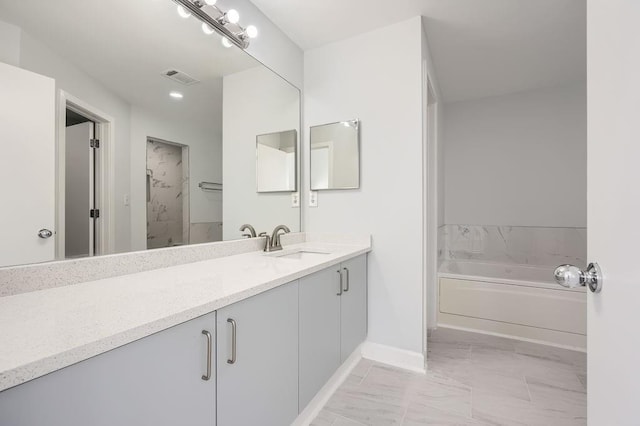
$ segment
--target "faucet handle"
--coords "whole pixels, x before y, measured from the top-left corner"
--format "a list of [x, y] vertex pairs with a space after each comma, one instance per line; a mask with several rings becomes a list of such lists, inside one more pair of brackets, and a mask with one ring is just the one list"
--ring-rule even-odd
[[266, 252], [270, 252], [271, 250], [271, 238], [266, 232], [262, 232], [257, 236], [261, 237], [265, 237], [266, 238], [264, 250]]

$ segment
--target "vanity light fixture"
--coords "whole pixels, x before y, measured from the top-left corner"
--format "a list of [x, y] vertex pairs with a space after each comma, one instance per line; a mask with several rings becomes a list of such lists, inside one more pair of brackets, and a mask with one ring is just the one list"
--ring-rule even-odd
[[191, 15], [184, 7], [179, 5], [177, 8], [178, 15], [183, 18], [185, 19], [190, 17]]
[[225, 48], [229, 48], [233, 46], [233, 45], [226, 37], [222, 37], [221, 42], [221, 43]]
[[175, 99], [181, 99], [185, 96], [181, 93], [176, 91], [173, 91], [169, 93], [170, 96]]
[[249, 25], [245, 30], [245, 34], [250, 38], [256, 38], [258, 35], [258, 31], [256, 27], [252, 25]]
[[239, 12], [235, 9], [231, 9], [225, 12], [216, 6], [217, 0], [173, 0], [178, 6], [178, 13], [181, 17], [186, 18], [193, 16], [202, 21], [202, 30], [205, 34], [209, 35], [216, 31], [223, 36], [222, 43], [226, 48], [235, 45], [245, 50], [249, 45], [249, 40], [258, 36], [258, 31], [256, 27], [251, 25], [245, 28], [239, 24], [240, 18]]
[[211, 27], [209, 24], [203, 22], [201, 27], [203, 32], [207, 35], [210, 35], [214, 33], [215, 32]]

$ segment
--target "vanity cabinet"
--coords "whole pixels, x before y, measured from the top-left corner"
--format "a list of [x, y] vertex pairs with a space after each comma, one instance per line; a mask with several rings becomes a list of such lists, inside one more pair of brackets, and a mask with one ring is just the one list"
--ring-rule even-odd
[[299, 288], [300, 317], [299, 332], [299, 351], [299, 411], [301, 412], [341, 365], [366, 338], [367, 330], [367, 267], [366, 254], [300, 279]]
[[[215, 313], [211, 313], [131, 343], [7, 390], [0, 392], [0, 425], [23, 426], [69, 426], [160, 425], [173, 426], [181, 424], [193, 426], [211, 426], [216, 424], [216, 388], [215, 377], [212, 371], [210, 380], [202, 380], [207, 371], [207, 354], [216, 355], [211, 350], [214, 343]], [[210, 333], [211, 339], [204, 332]]]
[[340, 310], [341, 326], [340, 340], [341, 356], [341, 362], [342, 364], [366, 338], [367, 332], [367, 258], [363, 255], [347, 261], [341, 264], [343, 275], [343, 293], [340, 298], [341, 306]]
[[243, 426], [250, 425], [279, 426], [291, 424], [298, 415], [298, 281], [276, 288], [218, 310], [217, 321], [217, 346], [218, 426]]

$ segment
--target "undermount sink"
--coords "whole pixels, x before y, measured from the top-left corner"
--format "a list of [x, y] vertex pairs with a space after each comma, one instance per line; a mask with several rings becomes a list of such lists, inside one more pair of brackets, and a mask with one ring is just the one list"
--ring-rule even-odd
[[283, 259], [291, 259], [300, 260], [313, 259], [331, 254], [329, 252], [317, 250], [307, 249], [301, 249], [299, 250], [277, 253], [271, 256]]

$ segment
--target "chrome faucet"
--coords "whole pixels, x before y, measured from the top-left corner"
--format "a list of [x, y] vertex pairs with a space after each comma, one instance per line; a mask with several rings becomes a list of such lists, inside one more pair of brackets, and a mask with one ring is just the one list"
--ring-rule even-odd
[[250, 232], [242, 234], [243, 237], [251, 238], [255, 238], [256, 236], [256, 232], [254, 228], [254, 227], [249, 224], [245, 224], [240, 227], [240, 232], [244, 232], [247, 230]]
[[269, 252], [281, 250], [283, 248], [281, 244], [280, 238], [282, 234], [278, 232], [283, 230], [283, 233], [289, 233], [290, 229], [284, 225], [278, 225], [274, 230], [270, 237], [265, 231], [258, 236], [262, 236], [266, 238], [264, 251]]

